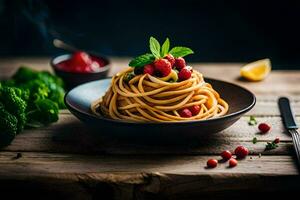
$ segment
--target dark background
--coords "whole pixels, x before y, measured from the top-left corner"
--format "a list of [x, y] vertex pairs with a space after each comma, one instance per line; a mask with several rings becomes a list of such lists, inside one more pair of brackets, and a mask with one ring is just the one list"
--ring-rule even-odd
[[168, 36], [171, 40], [171, 45], [181, 45], [190, 47], [195, 51], [194, 55], [188, 57], [188, 61], [209, 62], [248, 62], [267, 57], [271, 58], [274, 68], [295, 69], [300, 69], [300, 3], [295, 1], [220, 1], [208, 0], [204, 1], [188, 0], [161, 1], [157, 0], [145, 1], [99, 1], [83, 0], [77, 1], [68, 0], [0, 0], [0, 56], [42, 56], [46, 55], [53, 56], [63, 52], [52, 47], [52, 39], [58, 38], [78, 47], [84, 49], [98, 52], [102, 54], [116, 56], [134, 56], [148, 51], [148, 40], [151, 35], [157, 38], [162, 42]]

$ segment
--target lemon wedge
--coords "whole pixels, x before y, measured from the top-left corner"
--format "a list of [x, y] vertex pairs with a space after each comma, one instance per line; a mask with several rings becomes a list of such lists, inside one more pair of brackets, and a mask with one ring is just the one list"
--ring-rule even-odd
[[248, 64], [241, 68], [240, 72], [241, 76], [250, 81], [258, 81], [262, 80], [267, 77], [271, 70], [271, 63], [270, 59], [262, 59]]

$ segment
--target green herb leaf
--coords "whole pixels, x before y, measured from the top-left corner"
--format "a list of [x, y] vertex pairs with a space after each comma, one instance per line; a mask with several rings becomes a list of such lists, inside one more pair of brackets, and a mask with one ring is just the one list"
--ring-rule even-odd
[[267, 142], [265, 149], [265, 150], [269, 150], [276, 149], [278, 146], [274, 141], [272, 142]]
[[257, 143], [257, 138], [255, 136], [252, 140], [252, 143], [255, 144]]
[[257, 122], [254, 116], [250, 116], [250, 118], [248, 122], [249, 125], [252, 126], [257, 124]]
[[158, 59], [160, 58], [160, 45], [158, 41], [153, 37], [150, 37], [149, 43], [150, 49], [154, 57]]
[[183, 57], [187, 55], [195, 53], [189, 48], [185, 47], [175, 47], [171, 49], [169, 53], [173, 55], [175, 58], [179, 57]]
[[163, 57], [167, 55], [169, 51], [170, 46], [170, 42], [168, 38], [166, 38], [166, 39], [162, 46], [161, 53], [161, 57]]
[[144, 65], [152, 63], [155, 59], [155, 58], [152, 54], [148, 53], [137, 57], [130, 61], [129, 66], [134, 67], [143, 67]]
[[132, 73], [126, 73], [123, 80], [127, 83], [133, 78], [135, 77], [134, 73], [130, 72]]

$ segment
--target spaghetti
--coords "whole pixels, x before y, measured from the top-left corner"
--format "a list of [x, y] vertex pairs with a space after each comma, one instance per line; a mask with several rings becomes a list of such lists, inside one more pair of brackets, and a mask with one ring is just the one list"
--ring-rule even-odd
[[[112, 78], [111, 86], [103, 97], [92, 103], [91, 109], [95, 114], [100, 115], [114, 119], [138, 122], [172, 122], [194, 120], [201, 120], [218, 117], [226, 114], [228, 110], [228, 105], [212, 87], [210, 84], [205, 82], [201, 73], [194, 70], [190, 79], [179, 82], [167, 82], [157, 77], [146, 74], [137, 75], [128, 81], [124, 81], [127, 74], [134, 72], [132, 68], [131, 68], [119, 73]], [[192, 106], [199, 106], [200, 110], [197, 114], [188, 118], [186, 117], [182, 117], [179, 113], [182, 109], [191, 107]]]

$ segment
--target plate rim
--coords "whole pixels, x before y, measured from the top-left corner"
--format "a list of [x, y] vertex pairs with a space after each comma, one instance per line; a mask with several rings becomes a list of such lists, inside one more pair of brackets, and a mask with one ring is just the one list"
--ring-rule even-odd
[[202, 120], [179, 121], [177, 122], [138, 122], [124, 121], [107, 118], [103, 116], [98, 116], [94, 114], [82, 111], [75, 108], [67, 102], [67, 98], [70, 92], [81, 86], [90, 84], [95, 82], [107, 80], [111, 80], [111, 77], [108, 78], [91, 81], [79, 85], [66, 92], [65, 96], [64, 97], [64, 102], [66, 106], [71, 112], [74, 116], [74, 114], [72, 111], [94, 118], [94, 119], [106, 121], [114, 123], [136, 125], [156, 125], [161, 124], [166, 125], [171, 124], [169, 125], [180, 124], [193, 124], [197, 123], [197, 124], [210, 122], [215, 121], [219, 121], [223, 120], [227, 118], [233, 118], [237, 116], [239, 116], [249, 111], [255, 106], [256, 102], [256, 97], [253, 92], [252, 92], [244, 87], [230, 82], [212, 78], [208, 77], [203, 78], [209, 80], [223, 82], [230, 85], [241, 88], [243, 90], [247, 92], [251, 95], [252, 99], [252, 101], [250, 105], [243, 109], [233, 113], [215, 118], [213, 118]]

